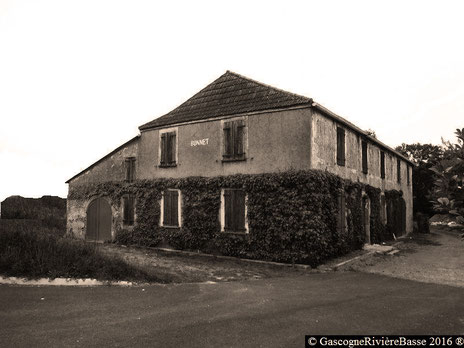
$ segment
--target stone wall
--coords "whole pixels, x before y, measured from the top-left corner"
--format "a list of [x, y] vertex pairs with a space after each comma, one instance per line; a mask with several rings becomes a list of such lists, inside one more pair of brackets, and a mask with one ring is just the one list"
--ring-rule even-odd
[[[383, 192], [391, 190], [403, 191], [403, 197], [406, 203], [406, 233], [412, 232], [413, 226], [412, 173], [411, 165], [403, 159], [401, 159], [401, 183], [397, 183], [397, 162], [398, 156], [392, 152], [382, 148], [377, 144], [367, 139], [368, 147], [368, 173], [364, 174], [362, 170], [362, 153], [361, 144], [364, 139], [362, 135], [317, 111], [313, 110], [312, 121], [311, 156], [311, 168], [329, 171], [343, 178], [380, 188]], [[346, 160], [344, 166], [337, 165], [337, 127], [342, 127], [345, 131], [345, 156]], [[382, 179], [380, 173], [380, 151], [385, 151], [385, 178]], [[408, 165], [409, 167], [409, 185], [407, 178]]]

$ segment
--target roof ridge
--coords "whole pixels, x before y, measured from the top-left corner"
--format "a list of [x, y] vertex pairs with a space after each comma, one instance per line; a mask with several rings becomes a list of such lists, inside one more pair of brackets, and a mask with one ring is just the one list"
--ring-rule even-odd
[[292, 95], [299, 98], [303, 98], [308, 100], [308, 102], [313, 102], [312, 98], [311, 98], [298, 94], [282, 89], [276, 87], [259, 81], [253, 79], [243, 75], [234, 72], [230, 70], [227, 70], [225, 74], [221, 76], [223, 76], [228, 73], [234, 75], [238, 77], [252, 82], [263, 86], [269, 88], [288, 94]]

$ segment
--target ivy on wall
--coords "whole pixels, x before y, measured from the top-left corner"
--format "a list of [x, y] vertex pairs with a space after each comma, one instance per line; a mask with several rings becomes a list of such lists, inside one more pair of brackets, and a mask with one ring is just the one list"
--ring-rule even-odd
[[[380, 220], [380, 190], [372, 187], [348, 181], [328, 172], [316, 170], [267, 174], [247, 175], [236, 175], [210, 178], [196, 177], [177, 179], [139, 180], [132, 183], [114, 182], [70, 187], [68, 199], [88, 199], [94, 196], [107, 196], [116, 208], [120, 207], [121, 198], [126, 194], [133, 194], [136, 198], [136, 225], [131, 230], [123, 229], [116, 231], [116, 243], [155, 246], [163, 241], [178, 249], [199, 250], [204, 252], [258, 259], [292, 263], [303, 263], [316, 266], [325, 260], [361, 248], [365, 240], [362, 217], [362, 190], [364, 189], [371, 201], [371, 233], [374, 241], [379, 242], [388, 237]], [[242, 188], [248, 193], [247, 217], [250, 234], [237, 234], [220, 232], [219, 210], [221, 188]], [[182, 228], [164, 228], [159, 226], [161, 192], [168, 188], [182, 190]], [[338, 195], [346, 194], [346, 227], [343, 231], [337, 230]]]

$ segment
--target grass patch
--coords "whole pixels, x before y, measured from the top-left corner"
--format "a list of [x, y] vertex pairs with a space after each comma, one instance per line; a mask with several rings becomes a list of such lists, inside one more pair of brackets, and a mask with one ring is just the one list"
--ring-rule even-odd
[[166, 278], [161, 279], [154, 274], [128, 264], [118, 256], [104, 255], [99, 251], [98, 246], [79, 241], [62, 238], [52, 234], [22, 230], [17, 231], [11, 230], [1, 230], [0, 235], [0, 274], [11, 276], [31, 278], [38, 278], [42, 277], [51, 278], [63, 277], [68, 278], [94, 278], [100, 280], [126, 280], [148, 282], [169, 282]]

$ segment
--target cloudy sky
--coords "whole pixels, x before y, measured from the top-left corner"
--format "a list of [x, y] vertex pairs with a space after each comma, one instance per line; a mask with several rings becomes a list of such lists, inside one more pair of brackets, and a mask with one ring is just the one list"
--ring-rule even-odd
[[221, 1], [203, 1], [29, 0], [0, 0], [0, 201], [10, 195], [37, 197], [48, 194], [67, 197], [66, 180], [138, 133], [138, 126], [171, 110], [226, 71], [230, 70], [271, 85], [310, 97], [364, 129], [374, 129], [380, 140], [391, 146], [415, 142], [439, 144], [441, 137], [454, 141], [454, 129], [464, 127], [464, 2], [455, 1]]

